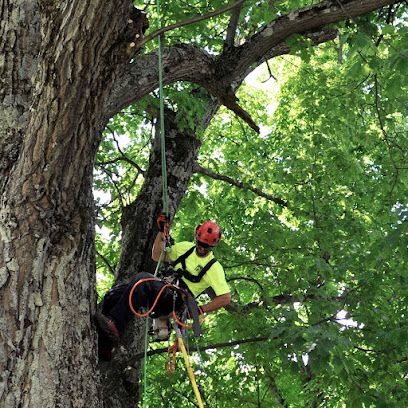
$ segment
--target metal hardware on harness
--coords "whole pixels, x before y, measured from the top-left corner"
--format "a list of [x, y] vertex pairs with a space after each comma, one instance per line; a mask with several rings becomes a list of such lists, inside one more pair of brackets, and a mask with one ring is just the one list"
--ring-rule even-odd
[[165, 225], [164, 232], [164, 252], [169, 252], [171, 249], [173, 239], [171, 237], [171, 233], [172, 227], [169, 225]]
[[166, 340], [170, 337], [171, 331], [172, 329], [170, 320], [170, 316], [165, 316], [153, 319], [152, 328], [150, 332], [154, 337], [154, 340], [160, 341], [162, 340]]

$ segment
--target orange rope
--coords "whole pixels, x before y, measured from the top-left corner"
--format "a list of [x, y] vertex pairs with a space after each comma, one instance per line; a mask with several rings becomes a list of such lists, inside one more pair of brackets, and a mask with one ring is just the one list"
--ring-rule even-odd
[[153, 304], [153, 305], [147, 313], [143, 314], [141, 314], [137, 313], [133, 307], [132, 302], [132, 296], [135, 289], [140, 283], [148, 281], [157, 280], [156, 278], [144, 278], [146, 279], [142, 279], [135, 283], [135, 285], [133, 286], [129, 295], [129, 305], [131, 309], [134, 314], [140, 317], [145, 317], [151, 313], [155, 307], [163, 291], [166, 287], [173, 287], [173, 285], [169, 284], [164, 285], [160, 291], [159, 292]]
[[[137, 313], [132, 304], [132, 296], [135, 289], [140, 283], [148, 281], [159, 280], [155, 278], [146, 278], [142, 279], [135, 283], [130, 292], [129, 297], [129, 304], [130, 308], [135, 315], [139, 317], [145, 317], [149, 315], [154, 309], [159, 299], [165, 288], [169, 287], [181, 291], [184, 295], [184, 292], [179, 288], [172, 284], [167, 284], [162, 287], [157, 296], [152, 306], [149, 311], [143, 314]], [[186, 325], [181, 322], [177, 317], [175, 312], [173, 309], [173, 315], [177, 323], [181, 326], [187, 328], [192, 328], [192, 326]], [[198, 306], [199, 311], [201, 316], [200, 321], [200, 325], [202, 324], [204, 317], [204, 313], [201, 307]]]
[[[179, 348], [178, 347], [178, 341], [176, 336], [174, 344], [168, 348], [168, 351], [165, 363], [165, 366], [166, 374], [171, 375], [174, 373], [176, 362], [176, 354]], [[170, 355], [172, 352], [172, 360], [170, 368], [169, 369], [170, 361]]]
[[[183, 327], [188, 328], [192, 328], [192, 326], [183, 324], [177, 317], [175, 311], [173, 311], [173, 316], [178, 324]], [[199, 310], [200, 314], [200, 325], [202, 325], [204, 318], [204, 313], [201, 307], [199, 306], [197, 306]]]

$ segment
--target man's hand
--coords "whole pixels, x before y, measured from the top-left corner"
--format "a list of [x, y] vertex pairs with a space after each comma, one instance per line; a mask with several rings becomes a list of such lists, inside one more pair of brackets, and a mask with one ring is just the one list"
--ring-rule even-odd
[[159, 232], [164, 232], [165, 226], [168, 223], [166, 214], [162, 212], [158, 218], [157, 220], [157, 224], [158, 226]]

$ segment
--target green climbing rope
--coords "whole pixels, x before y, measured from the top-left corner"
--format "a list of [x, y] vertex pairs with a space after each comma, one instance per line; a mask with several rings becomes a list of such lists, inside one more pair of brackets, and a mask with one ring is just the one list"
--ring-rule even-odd
[[[158, 40], [159, 43], [158, 52], [159, 96], [160, 100], [160, 124], [161, 146], [162, 183], [162, 198], [163, 204], [162, 211], [168, 216], [169, 212], [168, 208], [167, 189], [167, 179], [166, 158], [165, 139], [164, 116], [164, 97], [163, 88], [162, 65], [162, 37], [159, 35]], [[144, 380], [144, 387], [143, 406], [147, 408], [147, 357], [149, 322], [149, 316], [146, 317], [145, 336], [144, 368], [143, 376]], [[157, 0], [157, 25], [159, 30], [161, 27], [160, 4], [160, 0]], [[163, 257], [164, 247], [163, 247], [154, 275], [157, 275], [162, 258]]]
[[[162, 60], [162, 36], [159, 36], [158, 61], [159, 85], [160, 109], [160, 121], [161, 143], [161, 153], [162, 175], [163, 204], [163, 212], [168, 216], [167, 183], [166, 157], [165, 142], [164, 114], [164, 95], [163, 91]], [[157, 0], [157, 8], [158, 28], [161, 29], [160, 12], [160, 0]]]

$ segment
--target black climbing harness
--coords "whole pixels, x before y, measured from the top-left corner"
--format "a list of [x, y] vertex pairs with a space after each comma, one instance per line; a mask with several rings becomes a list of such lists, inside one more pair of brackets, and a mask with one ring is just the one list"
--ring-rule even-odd
[[181, 262], [182, 268], [175, 270], [175, 273], [181, 277], [183, 277], [189, 281], [195, 283], [200, 282], [203, 277], [208, 271], [211, 267], [211, 266], [217, 262], [217, 258], [214, 258], [207, 263], [201, 270], [198, 275], [193, 275], [187, 270], [185, 260], [195, 251], [195, 246], [191, 248], [183, 254], [178, 257], [175, 261], [171, 263], [171, 267], [173, 268]]

